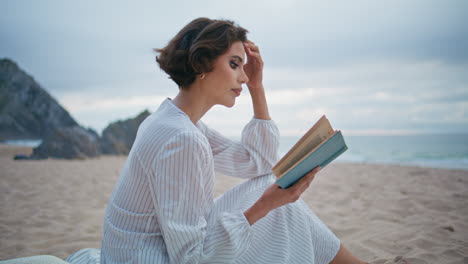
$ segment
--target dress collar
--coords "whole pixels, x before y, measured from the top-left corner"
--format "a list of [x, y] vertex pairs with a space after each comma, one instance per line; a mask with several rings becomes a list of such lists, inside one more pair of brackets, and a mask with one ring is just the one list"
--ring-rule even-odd
[[[193, 123], [188, 115], [183, 111], [173, 102], [171, 98], [168, 97], [164, 100], [163, 104], [168, 106], [173, 109], [180, 114], [188, 119], [189, 122], [193, 124]], [[198, 128], [201, 121], [199, 120], [196, 124], [195, 126]]]

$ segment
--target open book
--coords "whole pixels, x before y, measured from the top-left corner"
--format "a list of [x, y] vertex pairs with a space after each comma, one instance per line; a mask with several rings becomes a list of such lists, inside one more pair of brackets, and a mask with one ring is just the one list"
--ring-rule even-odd
[[277, 178], [276, 183], [283, 188], [287, 188], [292, 185], [306, 174], [317, 166], [324, 167], [348, 149], [344, 141], [341, 131], [334, 131], [324, 114], [312, 127], [286, 154], [272, 169]]

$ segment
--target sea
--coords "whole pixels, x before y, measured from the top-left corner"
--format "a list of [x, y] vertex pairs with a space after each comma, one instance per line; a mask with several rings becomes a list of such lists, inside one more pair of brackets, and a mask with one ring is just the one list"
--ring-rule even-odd
[[[343, 135], [349, 149], [333, 162], [350, 163], [379, 164], [390, 164], [416, 166], [433, 168], [454, 169], [468, 170], [468, 134], [423, 134], [419, 135], [400, 135], [384, 136], [380, 135], [370, 136], [359, 136], [355, 135], [349, 136]], [[299, 139], [299, 137], [281, 137], [279, 152], [282, 157]], [[14, 141], [7, 141], [3, 143], [21, 146], [36, 147], [42, 142], [39, 140], [16, 140]]]
[[[365, 136], [359, 136], [355, 135], [349, 136], [344, 135], [345, 142], [348, 147], [346, 151], [333, 162], [375, 164], [388, 164], [403, 165], [435, 168], [468, 170], [468, 134], [422, 134], [420, 135], [397, 135], [385, 136], [381, 135]], [[283, 137], [280, 143], [280, 155], [283, 156], [299, 139], [299, 137]]]

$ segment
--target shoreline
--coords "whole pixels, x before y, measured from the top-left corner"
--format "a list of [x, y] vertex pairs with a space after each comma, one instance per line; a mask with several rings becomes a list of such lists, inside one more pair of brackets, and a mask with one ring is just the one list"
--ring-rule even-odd
[[[402, 163], [384, 162], [376, 162], [356, 161], [340, 160], [336, 160], [332, 163], [336, 164], [349, 165], [365, 165], [388, 166], [392, 166], [410, 168], [432, 169], [453, 171], [466, 172], [468, 173], [468, 166], [466, 169], [462, 168], [438, 167], [430, 166], [426, 166], [415, 164], [408, 163], [406, 164]], [[11, 156], [12, 160], [14, 155], [18, 154], [22, 154], [31, 155], [33, 147], [16, 145], [14, 144], [6, 144], [0, 141], [0, 155], [6, 156], [4, 155], [7, 154], [2, 152], [7, 151], [13, 153]], [[96, 158], [107, 157], [127, 157], [127, 155], [118, 155], [102, 154]], [[64, 160], [68, 161], [81, 160], [79, 159], [67, 159], [51, 158], [41, 160], [36, 161], [53, 160]], [[94, 159], [92, 158], [87, 158], [83, 160]]]
[[[320, 172], [310, 187], [301, 197], [352, 253], [371, 263], [392, 263], [395, 258], [402, 256], [410, 263], [463, 263], [468, 255], [468, 208], [465, 203], [468, 199], [468, 171], [382, 164], [381, 165], [337, 162], [329, 165]], [[48, 254], [63, 258], [81, 248], [100, 247], [104, 211], [111, 192], [127, 157], [123, 155], [104, 155], [96, 158], [79, 160], [49, 159], [45, 160], [13, 160], [14, 154], [26, 154], [33, 149], [0, 144], [0, 164], [1, 170], [0, 193], [0, 204], [2, 211], [0, 218], [0, 260], [43, 254]], [[214, 192], [217, 196], [244, 180], [217, 174]]]

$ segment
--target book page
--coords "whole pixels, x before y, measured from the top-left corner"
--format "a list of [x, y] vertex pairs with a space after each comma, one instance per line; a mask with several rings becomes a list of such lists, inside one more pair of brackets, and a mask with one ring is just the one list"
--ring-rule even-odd
[[291, 164], [291, 166], [281, 174], [279, 178], [283, 177], [286, 174], [291, 170], [305, 159], [319, 148], [321, 145], [326, 144], [326, 143], [337, 131], [336, 131], [326, 139], [318, 144], [318, 145], [311, 149], [307, 152], [301, 157], [293, 164]]
[[288, 159], [284, 161], [284, 164], [279, 171], [279, 174], [282, 175], [293, 165], [313, 149], [328, 138], [328, 133], [316, 133], [318, 134], [314, 134], [304, 142], [302, 147], [297, 149], [297, 153], [294, 153], [294, 155], [291, 155]]
[[319, 145], [333, 134], [334, 132], [328, 120], [324, 115], [314, 125], [291, 149], [274, 167], [273, 170], [274, 174], [278, 177], [282, 175], [285, 172], [293, 165], [313, 149]]

